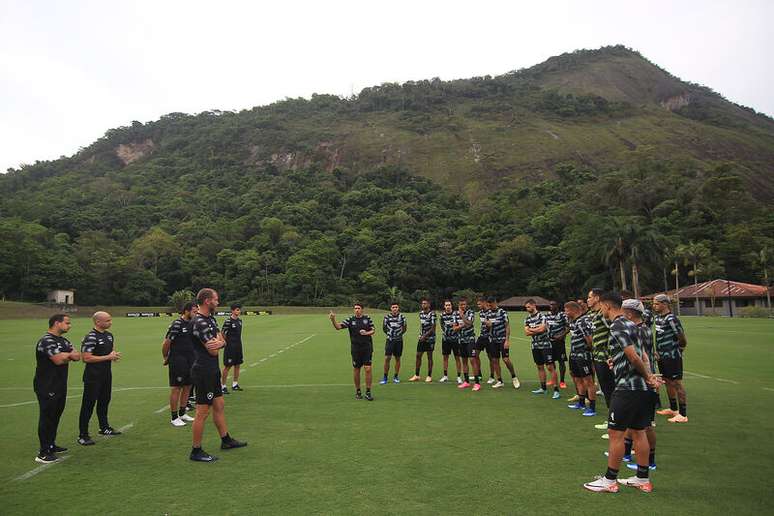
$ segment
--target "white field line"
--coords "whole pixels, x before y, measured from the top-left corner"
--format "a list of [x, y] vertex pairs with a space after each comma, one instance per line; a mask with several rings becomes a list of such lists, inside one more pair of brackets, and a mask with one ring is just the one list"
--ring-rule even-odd
[[154, 412], [155, 414], [159, 414], [169, 409], [169, 405], [167, 404], [155, 411]]
[[22, 481], [30, 478], [40, 473], [46, 469], [52, 466], [69, 458], [69, 456], [61, 456], [58, 461], [53, 463], [47, 464], [43, 464], [13, 479], [17, 481]]
[[771, 388], [765, 387], [762, 389], [772, 392], [774, 392], [774, 388]]
[[736, 385], [740, 385], [740, 382], [732, 380], [704, 375], [687, 371], [684, 371], [684, 373], [693, 376], [705, 379], [708, 379], [723, 383], [728, 383]]
[[[50, 464], [44, 464], [33, 469], [15, 478], [15, 480], [19, 481], [23, 481], [28, 479], [40, 473], [46, 469], [58, 463], [62, 462], [70, 457], [69, 455], [60, 456], [58, 461]], [[118, 431], [120, 432], [124, 432], [130, 429], [134, 426], [134, 422], [132, 422], [119, 428]], [[101, 436], [105, 439], [108, 439], [112, 436]]]

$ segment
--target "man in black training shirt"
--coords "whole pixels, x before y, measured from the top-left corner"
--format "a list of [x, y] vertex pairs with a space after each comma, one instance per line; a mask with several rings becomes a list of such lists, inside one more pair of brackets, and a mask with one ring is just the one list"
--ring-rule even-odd
[[421, 380], [420, 374], [423, 353], [427, 353], [428, 363], [428, 373], [425, 382], [432, 383], [433, 353], [436, 337], [435, 333], [436, 329], [436, 313], [431, 309], [429, 300], [424, 297], [421, 301], [421, 310], [419, 314], [420, 326], [420, 333], [417, 345], [415, 367], [415, 375], [409, 378], [410, 383]]
[[195, 358], [191, 373], [196, 395], [196, 414], [192, 427], [192, 449], [190, 455], [191, 461], [212, 462], [218, 458], [205, 452], [201, 446], [204, 426], [212, 406], [213, 420], [221, 438], [221, 450], [244, 447], [248, 443], [235, 440], [228, 434], [221, 386], [218, 353], [225, 345], [225, 339], [219, 330], [214, 315], [219, 302], [218, 292], [209, 288], [203, 288], [197, 294], [198, 313], [192, 320], [192, 336]]
[[453, 353], [455, 361], [457, 375], [456, 382], [460, 386], [463, 382], [461, 376], [462, 371], [461, 364], [461, 352], [460, 347], [459, 334], [453, 329], [455, 324], [455, 315], [451, 300], [444, 300], [444, 308], [440, 318], [440, 323], [442, 334], [443, 375], [439, 382], [444, 383], [448, 382], [448, 369], [449, 355]]
[[241, 305], [237, 304], [231, 304], [231, 316], [223, 323], [222, 332], [226, 340], [226, 345], [224, 351], [224, 366], [221, 381], [223, 393], [228, 395], [227, 384], [228, 373], [232, 366], [234, 367], [232, 390], [237, 391], [243, 390], [238, 383], [240, 371], [240, 366], [243, 362], [242, 333], [242, 321], [239, 317], [241, 314]]
[[39, 339], [36, 345], [36, 367], [33, 386], [39, 405], [38, 435], [40, 444], [39, 452], [35, 459], [39, 463], [47, 464], [55, 462], [58, 458], [56, 454], [67, 451], [67, 449], [57, 446], [55, 442], [59, 421], [66, 404], [68, 367], [70, 361], [79, 361], [80, 353], [74, 349], [68, 340], [61, 335], [69, 331], [71, 324], [69, 316], [62, 314], [55, 314], [49, 320], [49, 328], [47, 333]]
[[169, 365], [170, 404], [171, 414], [171, 424], [176, 427], [185, 426], [187, 422], [191, 422], [195, 419], [186, 414], [186, 407], [191, 387], [191, 371], [194, 361], [193, 344], [191, 338], [191, 319], [197, 312], [197, 306], [192, 302], [187, 302], [181, 312], [181, 316], [170, 325], [162, 346], [162, 353], [164, 360], [164, 365]]
[[351, 352], [353, 371], [353, 378], [356, 391], [355, 399], [359, 400], [363, 398], [361, 391], [361, 368], [365, 369], [366, 390], [365, 399], [372, 402], [374, 398], [371, 393], [372, 375], [372, 356], [373, 352], [372, 335], [376, 332], [370, 316], [363, 314], [363, 307], [359, 302], [353, 305], [354, 314], [340, 323], [336, 321], [334, 311], [330, 312], [329, 317], [336, 331], [347, 328], [349, 332], [351, 344]]
[[[650, 449], [645, 429], [651, 425], [654, 399], [651, 389], [660, 386], [660, 380], [652, 373], [647, 356], [642, 348], [641, 334], [636, 324], [623, 316], [621, 295], [605, 291], [598, 296], [600, 315], [610, 322], [609, 331], [609, 354], [613, 362], [614, 392], [611, 401], [608, 418], [609, 447], [607, 469], [605, 475], [583, 485], [586, 489], [596, 492], [617, 492], [619, 484], [636, 488], [645, 492], [652, 492], [653, 486], [649, 479], [648, 455]], [[636, 476], [624, 479], [618, 479], [619, 468], [625, 451], [624, 440], [629, 429], [636, 455], [638, 467]]]
[[407, 330], [407, 322], [405, 316], [400, 313], [400, 307], [398, 303], [392, 303], [390, 307], [390, 313], [384, 316], [383, 325], [383, 330], [386, 335], [385, 351], [384, 370], [384, 374], [380, 384], [387, 384], [391, 357], [395, 358], [395, 370], [393, 379], [393, 383], [397, 384], [400, 383], [399, 376], [403, 346], [403, 336]]
[[114, 337], [108, 330], [112, 324], [112, 318], [109, 313], [99, 311], [93, 314], [93, 329], [83, 338], [81, 350], [82, 359], [85, 364], [83, 376], [84, 389], [79, 419], [79, 434], [78, 443], [85, 446], [95, 444], [89, 434], [88, 428], [90, 419], [96, 404], [99, 429], [98, 433], [102, 435], [121, 435], [119, 431], [113, 429], [108, 422], [108, 407], [111, 399], [112, 387], [112, 377], [111, 362], [121, 359], [121, 353], [114, 350]]

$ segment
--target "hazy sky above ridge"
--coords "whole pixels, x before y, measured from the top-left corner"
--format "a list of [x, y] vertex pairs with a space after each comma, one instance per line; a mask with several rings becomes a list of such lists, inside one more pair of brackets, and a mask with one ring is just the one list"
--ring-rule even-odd
[[290, 97], [310, 97], [313, 92], [347, 96], [380, 83], [434, 78], [451, 79], [502, 73], [536, 64], [563, 52], [620, 43], [640, 51], [645, 57], [682, 79], [707, 85], [731, 100], [774, 116], [774, 69], [772, 65], [774, 2], [766, 1], [549, 1], [541, 2], [480, 0], [475, 2], [403, 0], [384, 2], [354, 1], [302, 2], [291, 0], [272, 2], [175, 0], [114, 2], [108, 1], [0, 0], [0, 170], [71, 154], [102, 136], [108, 129], [130, 124], [132, 120], [147, 122], [171, 112], [195, 113], [207, 110], [240, 110]]

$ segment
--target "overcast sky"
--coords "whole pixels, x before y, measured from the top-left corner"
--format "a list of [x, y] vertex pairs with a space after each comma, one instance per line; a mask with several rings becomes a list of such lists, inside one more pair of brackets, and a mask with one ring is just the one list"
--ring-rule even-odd
[[559, 53], [620, 43], [633, 48], [678, 77], [709, 86], [731, 100], [774, 116], [773, 2], [765, 0], [705, 1], [486, 1], [290, 1], [110, 1], [0, 0], [0, 170], [74, 153], [114, 127], [150, 121], [170, 112], [195, 113], [210, 109], [238, 110], [290, 97], [309, 97], [312, 93], [351, 94], [371, 85], [437, 77], [448, 79], [500, 73], [533, 65]]

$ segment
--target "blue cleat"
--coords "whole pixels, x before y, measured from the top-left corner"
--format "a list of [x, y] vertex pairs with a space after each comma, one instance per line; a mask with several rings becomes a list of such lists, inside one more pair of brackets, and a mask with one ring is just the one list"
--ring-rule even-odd
[[[638, 469], [638, 465], [635, 463], [628, 463], [630, 464], [626, 464], [626, 467], [633, 470], [637, 470]], [[656, 464], [650, 464], [649, 466], [649, 470], [656, 470]]]
[[597, 415], [596, 412], [596, 411], [589, 409], [591, 408], [587, 408], [583, 411], [582, 416], [589, 417], [593, 417]]
[[561, 398], [561, 395], [559, 391], [554, 391], [552, 395], [552, 399], [556, 400]]
[[395, 384], [399, 384], [400, 382], [399, 378], [396, 375], [393, 379], [393, 383]]
[[387, 376], [385, 376], [380, 380], [379, 384], [382, 385], [384, 385], [388, 383], [388, 379]]
[[573, 404], [568, 404], [568, 408], [576, 410], [585, 409], [585, 405], [578, 403], [571, 403]]

